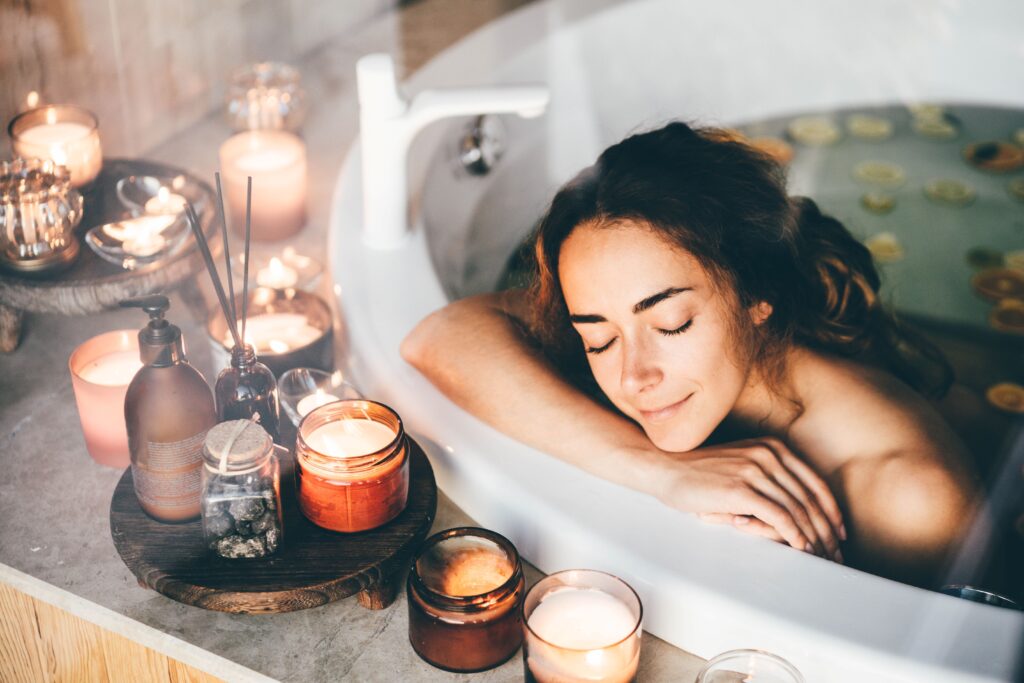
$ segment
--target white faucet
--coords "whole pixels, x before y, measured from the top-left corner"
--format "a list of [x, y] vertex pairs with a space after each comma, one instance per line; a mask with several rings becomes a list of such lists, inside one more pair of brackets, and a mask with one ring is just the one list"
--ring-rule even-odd
[[428, 90], [420, 93], [409, 104], [398, 92], [393, 59], [387, 54], [370, 54], [357, 61], [357, 78], [360, 113], [363, 201], [363, 242], [370, 247], [380, 249], [396, 248], [404, 242], [409, 233], [408, 217], [407, 150], [415, 135], [429, 123], [446, 117], [510, 112], [529, 118], [542, 115], [549, 101], [548, 88], [541, 86], [510, 86]]

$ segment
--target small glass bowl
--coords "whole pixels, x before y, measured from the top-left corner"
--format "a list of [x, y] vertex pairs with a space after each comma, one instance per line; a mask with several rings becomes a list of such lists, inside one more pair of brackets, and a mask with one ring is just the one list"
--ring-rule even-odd
[[[199, 185], [183, 174], [173, 176], [131, 175], [118, 180], [115, 187], [117, 196], [123, 205], [135, 216], [150, 214], [176, 213], [180, 211], [169, 211], [153, 207], [152, 200], [160, 201], [162, 189], [166, 195], [178, 195], [191, 204], [197, 215], [201, 215], [206, 208], [207, 195]], [[147, 211], [147, 203], [151, 207]]]
[[32, 159], [16, 159], [10, 162], [0, 162], [0, 262], [14, 270], [27, 273], [39, 273], [66, 266], [74, 260], [79, 250], [78, 238], [72, 232], [83, 216], [83, 197], [70, 187], [70, 173], [66, 168], [50, 160]]
[[94, 227], [87, 232], [84, 242], [101, 258], [126, 270], [132, 270], [146, 264], [152, 263], [180, 253], [186, 246], [190, 229], [184, 215], [142, 215]]
[[301, 74], [294, 67], [278, 62], [260, 62], [237, 69], [230, 78], [227, 96], [227, 118], [234, 131], [269, 129], [296, 132], [304, 121], [308, 107], [305, 92], [301, 85]]
[[[297, 427], [304, 416], [317, 407], [336, 400], [353, 399], [363, 399], [361, 393], [352, 385], [344, 381], [342, 373], [338, 371], [331, 373], [312, 368], [294, 368], [283, 373], [278, 380], [278, 387], [281, 404], [292, 423]], [[303, 400], [309, 399], [304, 405]]]
[[800, 672], [788, 661], [767, 651], [754, 649], [739, 649], [725, 652], [710, 659], [699, 672], [695, 683], [733, 683], [737, 681], [746, 681], [752, 683], [804, 683], [805, 680]]

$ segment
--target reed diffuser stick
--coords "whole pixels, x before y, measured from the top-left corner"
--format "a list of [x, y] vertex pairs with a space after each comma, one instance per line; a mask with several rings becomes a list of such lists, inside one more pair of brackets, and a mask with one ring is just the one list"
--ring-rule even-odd
[[219, 172], [215, 172], [215, 177], [221, 221], [222, 233], [228, 288], [230, 307], [230, 317], [228, 321], [229, 325], [235, 328], [234, 338], [238, 340], [238, 323], [237, 312], [235, 306], [235, 299], [230, 259], [228, 231], [224, 205], [224, 200], [221, 187], [221, 180]]
[[242, 310], [242, 338], [245, 339], [245, 334], [247, 314], [248, 280], [251, 236], [251, 211], [252, 177], [248, 176], [247, 183], [246, 206], [245, 238], [244, 243], [244, 262], [243, 285]]
[[217, 273], [216, 266], [198, 219], [191, 204], [187, 203], [185, 209], [187, 218], [211, 278], [212, 282], [230, 331], [236, 345], [241, 347], [241, 343], [236, 327], [232, 325], [226, 296]]

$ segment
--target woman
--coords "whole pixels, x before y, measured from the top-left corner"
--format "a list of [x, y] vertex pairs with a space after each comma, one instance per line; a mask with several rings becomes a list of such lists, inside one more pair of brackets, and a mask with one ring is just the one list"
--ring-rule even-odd
[[673, 123], [657, 131], [635, 135], [614, 146], [557, 193], [535, 237], [536, 277], [529, 291], [511, 291], [460, 300], [424, 319], [403, 343], [402, 355], [456, 402], [509, 435], [611, 481], [654, 495], [669, 506], [841, 562], [844, 552], [860, 567], [919, 583], [939, 568], [969, 516], [973, 491], [961, 444], [920, 393], [948, 386], [948, 366], [930, 346], [901, 329], [883, 309], [878, 296], [879, 279], [866, 249], [810, 200], [787, 197], [782, 171], [767, 157], [722, 131]]

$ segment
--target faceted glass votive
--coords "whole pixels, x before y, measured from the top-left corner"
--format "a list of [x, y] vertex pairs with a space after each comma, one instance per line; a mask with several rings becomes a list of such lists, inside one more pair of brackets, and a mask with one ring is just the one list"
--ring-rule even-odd
[[79, 251], [79, 242], [73, 231], [83, 216], [83, 200], [81, 194], [70, 188], [68, 170], [51, 161], [36, 159], [18, 159], [11, 162], [0, 162], [0, 262], [10, 269], [25, 273], [45, 272], [64, 267], [73, 262]]
[[529, 683], [570, 683], [579, 682], [626, 683], [635, 679], [639, 662], [642, 628], [642, 604], [634, 590], [620, 579], [609, 574], [591, 570], [567, 570], [547, 576], [531, 588], [524, 602], [525, 635], [523, 651], [525, 678]]
[[[258, 360], [279, 377], [292, 368], [307, 367], [330, 371], [334, 370], [333, 320], [331, 309], [325, 301], [315, 294], [298, 290], [278, 290], [267, 288], [251, 289], [252, 280], [246, 310], [245, 341], [253, 346]], [[228, 366], [234, 343], [222, 312], [217, 307], [211, 313], [207, 323], [207, 329], [215, 360], [221, 366]], [[235, 305], [241, 328], [242, 296], [237, 295]]]
[[507, 538], [490, 531], [473, 527], [459, 527], [436, 534], [425, 541], [411, 568], [407, 584], [410, 642], [419, 656], [432, 665], [454, 672], [475, 672], [492, 668], [504, 662], [518, 650], [523, 638], [521, 607], [525, 591], [525, 582], [518, 552]]
[[93, 337], [76, 348], [69, 358], [72, 385], [87, 449], [91, 457], [100, 464], [120, 468], [129, 467], [130, 457], [124, 410], [125, 398], [128, 386], [136, 373], [142, 366], [136, 330], [117, 330]]
[[722, 653], [709, 660], [699, 673], [695, 683], [734, 683], [738, 681], [753, 683], [804, 683], [804, 678], [794, 666], [784, 659], [767, 651], [752, 649], [740, 649]]
[[296, 427], [308, 413], [321, 406], [339, 400], [364, 398], [356, 388], [344, 380], [341, 371], [330, 373], [312, 368], [294, 368], [283, 373], [278, 381], [280, 403], [286, 414]]
[[16, 156], [50, 160], [68, 169], [72, 187], [79, 188], [93, 181], [101, 170], [103, 161], [97, 119], [93, 113], [85, 109], [69, 105], [48, 105], [22, 112], [9, 123], [8, 131]]
[[376, 528], [392, 520], [404, 510], [408, 499], [409, 483], [409, 448], [401, 419], [389, 406], [369, 400], [344, 400], [326, 404], [307, 414], [299, 426], [295, 453], [297, 493], [300, 510], [312, 522], [323, 528], [341, 532], [357, 532]]
[[238, 68], [231, 76], [227, 94], [227, 118], [234, 131], [255, 130], [276, 130], [297, 131], [304, 121], [307, 110], [306, 92], [301, 85], [301, 76], [298, 70], [291, 66], [280, 62], [262, 62]]

